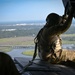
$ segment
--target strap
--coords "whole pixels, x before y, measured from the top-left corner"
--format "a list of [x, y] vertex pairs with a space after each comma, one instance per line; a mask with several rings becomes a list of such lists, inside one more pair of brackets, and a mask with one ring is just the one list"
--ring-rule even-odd
[[33, 64], [33, 62], [37, 55], [37, 41], [35, 44], [35, 48], [32, 60], [30, 61], [29, 62], [23, 69], [20, 73], [22, 74], [26, 71], [27, 67]]
[[37, 54], [37, 43], [35, 43], [35, 48], [32, 60], [33, 62], [35, 58], [36, 58]]

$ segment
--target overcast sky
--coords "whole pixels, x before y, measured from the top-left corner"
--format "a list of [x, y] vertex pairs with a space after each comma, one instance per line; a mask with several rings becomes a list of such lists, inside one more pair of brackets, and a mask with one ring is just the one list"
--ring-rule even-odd
[[60, 14], [58, 15], [63, 15], [64, 11], [64, 7], [62, 1], [63, 0], [0, 0], [0, 22], [5, 22], [20, 21], [27, 21], [34, 20], [32, 21], [39, 20], [45, 20], [46, 16], [50, 13], [54, 12]]

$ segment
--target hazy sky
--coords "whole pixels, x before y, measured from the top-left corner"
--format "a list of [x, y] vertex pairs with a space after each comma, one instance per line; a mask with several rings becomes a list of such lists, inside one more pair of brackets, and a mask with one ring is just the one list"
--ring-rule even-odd
[[0, 22], [4, 22], [19, 21], [23, 21], [34, 20], [32, 21], [37, 20], [45, 20], [46, 17], [49, 13], [54, 12], [60, 14], [58, 15], [63, 15], [64, 11], [64, 7], [62, 3], [62, 0], [0, 0]]

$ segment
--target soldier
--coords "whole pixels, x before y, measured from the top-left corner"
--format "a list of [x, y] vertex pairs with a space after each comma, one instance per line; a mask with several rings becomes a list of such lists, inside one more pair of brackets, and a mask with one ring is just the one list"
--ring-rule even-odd
[[38, 54], [42, 61], [43, 60], [48, 61], [52, 63], [55, 63], [56, 60], [56, 64], [59, 59], [60, 61], [62, 50], [61, 45], [61, 41], [60, 36], [61, 34], [68, 30], [71, 25], [73, 17], [74, 11], [73, 7], [67, 16], [66, 14], [62, 16], [57, 15], [59, 14], [53, 13], [49, 14], [46, 19], [46, 24], [45, 25], [39, 32], [35, 39], [35, 43], [37, 43], [38, 50]]

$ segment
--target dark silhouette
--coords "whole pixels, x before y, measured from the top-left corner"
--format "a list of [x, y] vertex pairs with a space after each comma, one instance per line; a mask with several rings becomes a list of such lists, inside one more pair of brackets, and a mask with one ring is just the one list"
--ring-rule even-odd
[[13, 60], [12, 59], [8, 54], [1, 52], [0, 53], [0, 75], [21, 75], [18, 71]]

